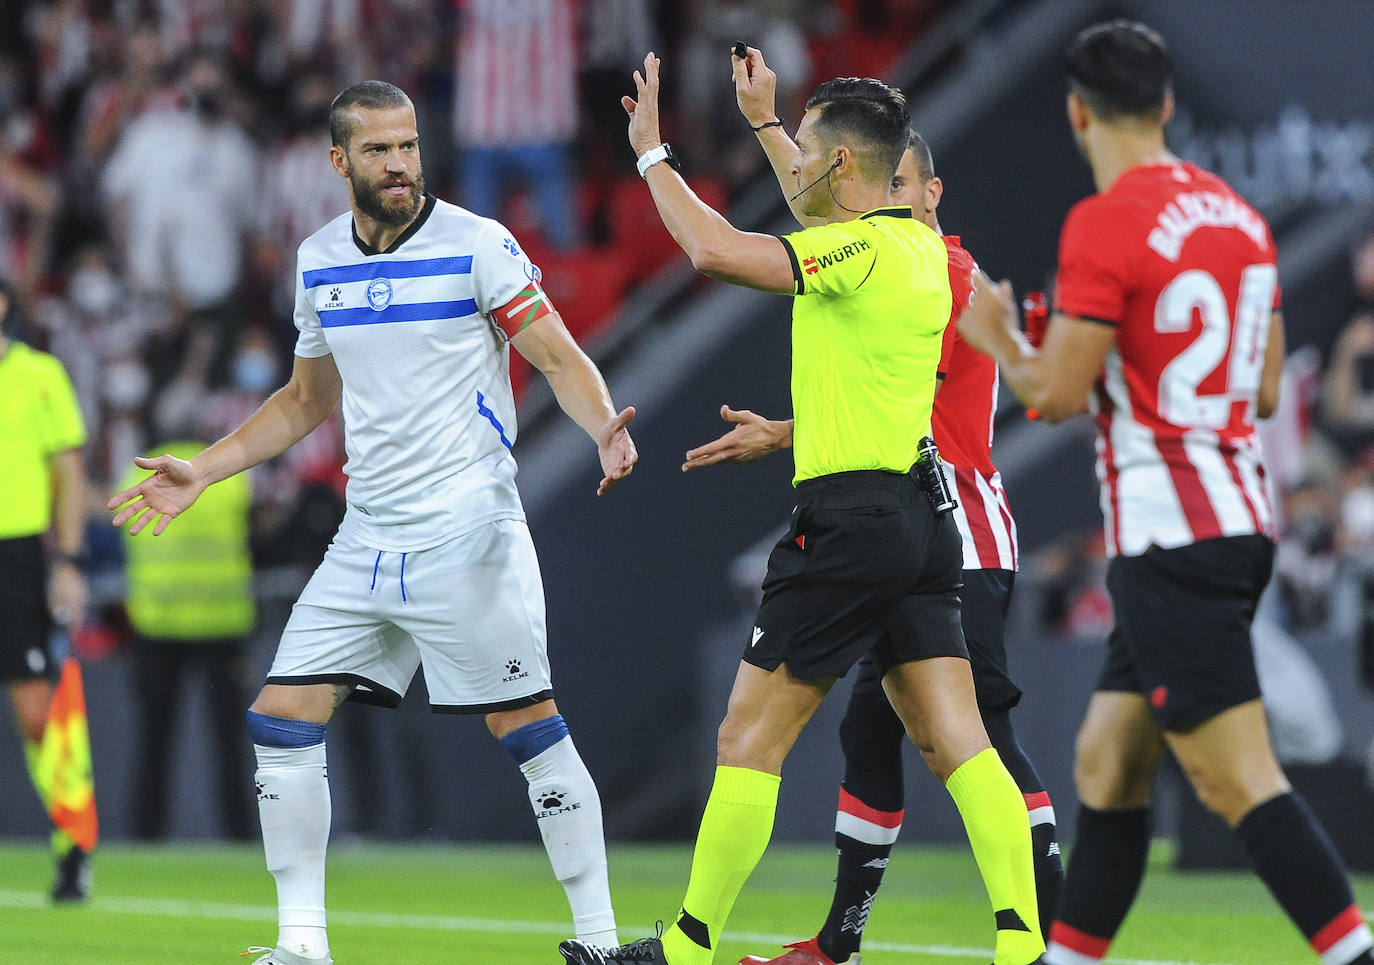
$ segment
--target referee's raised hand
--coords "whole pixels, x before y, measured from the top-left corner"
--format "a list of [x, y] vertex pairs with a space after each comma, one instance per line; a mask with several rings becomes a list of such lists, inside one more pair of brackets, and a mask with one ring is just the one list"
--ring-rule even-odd
[[645, 56], [643, 74], [636, 69], [634, 76], [637, 92], [637, 99], [629, 96], [622, 96], [622, 105], [629, 116], [629, 141], [637, 157], [661, 144], [659, 119], [659, 74], [660, 60], [652, 51]]
[[746, 46], [746, 55], [743, 59], [732, 53], [732, 78], [736, 90], [737, 104], [741, 112], [751, 127], [756, 129], [777, 119], [775, 102], [777, 81], [777, 74], [765, 63], [761, 50]]

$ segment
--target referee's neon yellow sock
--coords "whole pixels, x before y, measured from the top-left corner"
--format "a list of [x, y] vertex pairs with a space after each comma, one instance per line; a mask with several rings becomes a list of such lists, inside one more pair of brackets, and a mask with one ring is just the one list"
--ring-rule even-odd
[[781, 777], [746, 768], [719, 766], [699, 829], [687, 891], [678, 920], [663, 936], [663, 948], [670, 965], [710, 965], [720, 936], [738, 894], [763, 855], [771, 835]]
[[1038, 916], [1030, 831], [1023, 797], [994, 749], [988, 748], [966, 761], [947, 779], [946, 786], [961, 814], [974, 855], [994, 910], [997, 929], [994, 965], [1028, 965], [1045, 951]]

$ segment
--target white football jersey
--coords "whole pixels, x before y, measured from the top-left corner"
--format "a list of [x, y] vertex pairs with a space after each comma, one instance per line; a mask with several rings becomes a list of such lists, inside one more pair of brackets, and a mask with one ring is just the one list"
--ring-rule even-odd
[[489, 315], [538, 282], [538, 271], [502, 225], [430, 196], [417, 219], [387, 251], [375, 251], [355, 234], [351, 213], [336, 218], [303, 242], [298, 251], [295, 324], [299, 332], [295, 354], [312, 359], [332, 354], [341, 376], [346, 448], [347, 510], [340, 531], [375, 549], [405, 552], [436, 546], [491, 520], [525, 518], [515, 483], [516, 465], [510, 450], [517, 436], [507, 338]]

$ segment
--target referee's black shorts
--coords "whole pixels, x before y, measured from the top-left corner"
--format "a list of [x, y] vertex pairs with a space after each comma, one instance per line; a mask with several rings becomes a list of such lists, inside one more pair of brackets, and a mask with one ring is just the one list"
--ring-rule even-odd
[[953, 517], [936, 515], [927, 496], [910, 474], [868, 470], [826, 475], [798, 483], [796, 505], [789, 527], [770, 555], [762, 600], [743, 660], [768, 671], [785, 662], [795, 677], [841, 676], [871, 650], [881, 673], [901, 662], [939, 656], [968, 657], [960, 622], [962, 546]]
[[1108, 640], [1108, 656], [1096, 689], [1143, 694], [1160, 729], [1182, 732], [1238, 705], [1261, 697], [1251, 642], [1251, 628], [1258, 601], [1272, 574], [1274, 543], [1265, 536], [1249, 535], [1211, 539], [1172, 549], [1153, 548], [1138, 556], [1113, 558], [1108, 565], [1107, 584], [1117, 622]]
[[41, 536], [0, 539], [0, 682], [52, 677], [56, 668], [49, 646], [52, 624], [47, 602], [47, 565]]
[[[962, 627], [968, 651], [980, 713], [987, 714], [1010, 709], [1019, 702], [1023, 692], [1009, 676], [1005, 641], [1005, 626], [1015, 575], [1015, 571], [998, 569], [967, 569], [962, 572], [963, 587], [961, 594]], [[859, 664], [853, 694], [884, 696], [880, 676], [871, 657], [866, 656]]]

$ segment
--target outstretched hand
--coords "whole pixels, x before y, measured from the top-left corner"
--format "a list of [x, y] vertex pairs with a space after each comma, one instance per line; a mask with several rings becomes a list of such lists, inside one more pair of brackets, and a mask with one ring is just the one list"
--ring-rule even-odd
[[971, 278], [973, 288], [969, 305], [956, 320], [957, 332], [973, 349], [997, 359], [1009, 340], [1015, 339], [1019, 333], [1018, 312], [1014, 301], [1011, 283], [1005, 280], [996, 284], [982, 271], [974, 271]]
[[649, 52], [644, 59], [644, 72], [635, 71], [634, 78], [637, 90], [637, 97], [623, 96], [621, 102], [629, 117], [629, 141], [637, 157], [662, 143], [659, 124], [659, 73], [660, 61], [653, 52]]
[[637, 449], [626, 427], [636, 414], [635, 408], [629, 405], [602, 426], [597, 438], [599, 454], [604, 474], [597, 491], [598, 496], [603, 495], [622, 479], [629, 475], [638, 459]]
[[131, 535], [139, 533], [154, 521], [153, 535], [160, 535], [175, 517], [192, 505], [207, 485], [196, 468], [188, 461], [165, 454], [157, 457], [135, 457], [135, 465], [142, 469], [153, 470], [153, 474], [134, 486], [112, 497], [107, 503], [107, 510], [119, 510], [113, 521], [114, 525], [121, 526], [133, 519], [129, 531]]
[[746, 47], [746, 57], [740, 58], [732, 54], [732, 77], [736, 91], [737, 103], [741, 112], [752, 128], [777, 119], [775, 101], [776, 96], [777, 76], [774, 71], [767, 67], [762, 54], [757, 48]]
[[791, 445], [791, 422], [769, 420], [749, 410], [734, 410], [723, 404], [720, 411], [722, 419], [735, 425], [731, 430], [716, 440], [688, 451], [682, 468], [683, 472], [724, 462], [745, 462], [754, 460]]

